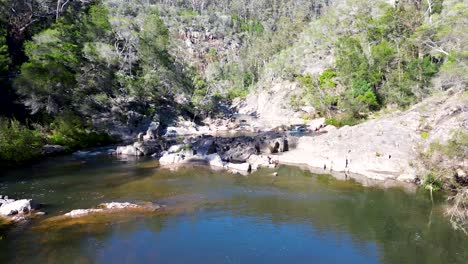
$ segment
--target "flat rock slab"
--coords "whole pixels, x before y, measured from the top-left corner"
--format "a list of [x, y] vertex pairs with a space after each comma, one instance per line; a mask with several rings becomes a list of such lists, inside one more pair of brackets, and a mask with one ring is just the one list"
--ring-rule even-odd
[[94, 214], [105, 213], [116, 213], [118, 212], [135, 210], [152, 212], [163, 208], [159, 205], [155, 205], [151, 203], [144, 204], [140, 205], [141, 204], [125, 203], [112, 202], [110, 203], [104, 203], [99, 205], [98, 208], [86, 209], [79, 209], [73, 210], [68, 213], [64, 214], [65, 217], [77, 218], [86, 216]]

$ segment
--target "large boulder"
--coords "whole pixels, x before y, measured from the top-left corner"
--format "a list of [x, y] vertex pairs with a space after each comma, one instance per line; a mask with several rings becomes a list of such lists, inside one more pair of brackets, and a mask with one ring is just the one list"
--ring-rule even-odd
[[161, 165], [173, 165], [183, 163], [189, 161], [195, 156], [193, 150], [189, 149], [190, 150], [185, 150], [178, 153], [171, 153], [167, 152], [163, 154], [159, 161]]
[[153, 121], [148, 128], [145, 135], [143, 137], [144, 140], [153, 140], [158, 138], [159, 132], [159, 128], [160, 124], [159, 122], [155, 122]]
[[152, 155], [153, 154], [157, 152], [162, 150], [161, 142], [154, 140], [146, 140], [148, 141], [135, 142], [133, 146], [144, 156]]
[[4, 199], [2, 204], [0, 207], [0, 216], [13, 216], [19, 214], [27, 214], [34, 210], [38, 208], [38, 205], [35, 203], [30, 199], [25, 199], [13, 201]]
[[251, 170], [254, 171], [258, 170], [260, 168], [274, 168], [276, 164], [270, 156], [260, 155], [251, 155], [247, 161], [251, 166]]
[[145, 141], [138, 141], [131, 145], [117, 147], [116, 152], [114, 152], [118, 155], [131, 156], [147, 156], [152, 155], [162, 150], [162, 144], [160, 141], [154, 140], [149, 140]]
[[131, 156], [141, 156], [141, 152], [140, 152], [135, 148], [136, 147], [132, 145], [128, 145], [126, 146], [121, 146], [117, 147], [117, 148], [115, 152], [116, 155]]
[[231, 162], [245, 162], [250, 156], [250, 155], [258, 153], [258, 149], [256, 148], [255, 139], [251, 137], [241, 136], [243, 137], [227, 138], [216, 138], [214, 142], [213, 152], [218, 153], [223, 160]]
[[205, 156], [205, 159], [210, 166], [218, 168], [224, 168], [226, 165], [226, 163], [222, 161], [221, 157], [217, 154], [213, 154]]
[[216, 152], [215, 138], [211, 136], [207, 136], [209, 137], [204, 137], [200, 139], [195, 141], [192, 145], [194, 150], [200, 155], [208, 155], [212, 154]]
[[65, 154], [69, 152], [70, 150], [69, 148], [59, 145], [51, 145], [47, 144], [49, 145], [44, 145], [42, 148], [42, 154], [46, 156], [53, 156]]

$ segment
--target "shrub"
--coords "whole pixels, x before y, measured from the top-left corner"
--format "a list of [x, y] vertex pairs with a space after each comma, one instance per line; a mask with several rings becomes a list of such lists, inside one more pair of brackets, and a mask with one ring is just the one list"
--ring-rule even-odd
[[232, 99], [239, 98], [237, 97], [244, 99], [242, 98], [246, 98], [249, 93], [249, 90], [245, 89], [235, 88], [228, 90], [228, 98], [232, 100]]
[[350, 115], [344, 115], [340, 116], [336, 116], [331, 118], [326, 119], [325, 123], [328, 125], [332, 125], [338, 127], [347, 126], [345, 125], [352, 126], [356, 125], [362, 122], [362, 120], [360, 119], [358, 119]]
[[426, 132], [422, 132], [421, 134], [421, 138], [423, 139], [427, 139], [429, 135], [429, 133], [425, 131]]
[[84, 121], [79, 117], [73, 114], [67, 113], [55, 119], [55, 120], [51, 125], [51, 133], [48, 137], [48, 143], [66, 146], [73, 149], [90, 147], [95, 146], [108, 144], [115, 143], [117, 139], [105, 133], [93, 131], [87, 127]]
[[422, 185], [424, 189], [432, 191], [437, 191], [442, 189], [443, 185], [443, 181], [432, 172], [431, 172], [427, 174]]
[[319, 84], [321, 88], [332, 88], [336, 86], [338, 84], [332, 80], [338, 75], [333, 70], [329, 69], [327, 69], [320, 75], [319, 80]]
[[438, 142], [434, 142], [430, 144], [429, 151], [425, 154], [431, 156], [436, 152], [440, 152], [450, 158], [461, 157], [468, 157], [468, 132], [462, 131], [463, 130], [458, 130], [452, 133], [452, 138], [446, 143], [448, 144], [443, 145]]
[[41, 153], [41, 149], [43, 145], [43, 139], [39, 132], [32, 130], [21, 124], [16, 120], [0, 119], [0, 166], [12, 166], [21, 164], [35, 159], [39, 157]]

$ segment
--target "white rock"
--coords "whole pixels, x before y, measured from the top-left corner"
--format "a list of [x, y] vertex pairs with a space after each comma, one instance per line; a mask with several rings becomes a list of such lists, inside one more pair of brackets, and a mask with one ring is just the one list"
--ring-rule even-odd
[[159, 160], [160, 164], [163, 165], [167, 165], [178, 164], [190, 161], [194, 156], [193, 150], [186, 150], [178, 153], [170, 153], [166, 152]]
[[180, 159], [179, 155], [175, 153], [165, 153], [159, 160], [160, 164], [163, 165], [169, 165], [179, 163]]
[[133, 145], [130, 145], [126, 146], [121, 146], [117, 147], [116, 152], [114, 152], [118, 155], [134, 156], [138, 156], [142, 155]]
[[[372, 179], [383, 180], [393, 180], [413, 182], [418, 174], [416, 169], [410, 165], [418, 156], [422, 148], [428, 148], [432, 142], [438, 141], [442, 144], [452, 135], [451, 131], [463, 128], [468, 122], [468, 111], [466, 111], [466, 105], [461, 96], [454, 95], [450, 96], [438, 95], [428, 99], [404, 112], [388, 114], [355, 126], [345, 126], [339, 129], [329, 126], [324, 129], [327, 133], [310, 137], [306, 136], [299, 138], [295, 149], [278, 156], [280, 162], [290, 164], [303, 164], [315, 168], [322, 168], [324, 173], [333, 172], [343, 172], [362, 175]], [[421, 128], [431, 127], [433, 129], [429, 131], [430, 137], [426, 139], [421, 138]]]
[[207, 161], [209, 165], [213, 167], [224, 168], [226, 164], [222, 161], [221, 157], [217, 154], [213, 154], [205, 156], [205, 160]]
[[112, 203], [106, 203], [100, 204], [99, 208], [100, 207], [102, 207], [108, 209], [122, 209], [133, 208], [137, 208], [141, 207], [139, 205], [126, 202], [124, 203], [114, 202], [110, 202]]
[[317, 110], [312, 106], [305, 106], [301, 108], [301, 110], [309, 114], [313, 113]]
[[319, 119], [314, 119], [307, 122], [307, 125], [309, 129], [313, 131], [318, 128], [319, 128], [325, 124], [325, 118], [317, 118]]
[[257, 170], [260, 168], [269, 168], [272, 163], [272, 159], [267, 156], [261, 155], [251, 155], [247, 161], [251, 166], [252, 171], [256, 171]]
[[3, 216], [10, 216], [18, 214], [26, 214], [28, 213], [35, 208], [33, 201], [30, 199], [22, 199], [24, 200], [19, 200], [8, 203], [3, 204], [0, 208], [0, 215]]
[[251, 167], [249, 163], [242, 163], [238, 164], [234, 163], [228, 163], [227, 166], [227, 168], [232, 170], [244, 172], [249, 172], [251, 169]]
[[183, 147], [186, 145], [183, 144], [178, 144], [180, 145], [175, 145], [171, 146], [168, 150], [169, 153], [175, 153], [180, 152]]
[[139, 205], [127, 202], [123, 203], [117, 202], [112, 202], [110, 203], [103, 203], [98, 206], [101, 208], [93, 209], [77, 209], [65, 214], [64, 216], [70, 217], [74, 218], [81, 217], [96, 213], [111, 213], [118, 212], [129, 209], [135, 209], [139, 208], [144, 209], [151, 211], [154, 211], [162, 207], [158, 205], [153, 205], [152, 203], [148, 203], [148, 205]]
[[65, 216], [71, 217], [73, 218], [78, 217], [82, 217], [90, 214], [95, 213], [103, 212], [105, 210], [103, 209], [75, 209], [77, 210], [73, 210], [70, 212], [65, 214]]
[[466, 174], [464, 170], [462, 169], [457, 169], [456, 172], [458, 177], [463, 178], [467, 177], [466, 176]]

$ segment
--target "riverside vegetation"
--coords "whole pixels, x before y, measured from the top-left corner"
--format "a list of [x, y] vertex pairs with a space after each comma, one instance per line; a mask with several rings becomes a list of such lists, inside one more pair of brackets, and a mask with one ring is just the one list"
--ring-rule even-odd
[[[417, 106], [422, 118], [426, 116], [423, 105], [434, 108], [443, 103], [424, 103], [439, 98], [458, 98], [467, 103], [467, 29], [468, 9], [464, 0], [406, 0], [394, 1], [286, 0], [282, 1], [254, 0], [232, 1], [186, 0], [119, 1], [115, 0], [64, 1], [40, 0], [0, 0], [0, 167], [20, 166], [42, 158], [45, 145], [59, 145], [70, 151], [134, 139], [155, 122], [163, 129], [177, 125], [180, 118], [200, 123], [206, 119], [226, 118], [226, 107], [255, 114], [261, 119], [268, 111], [278, 116], [294, 116], [306, 122], [323, 116], [329, 126], [343, 127], [356, 125]], [[466, 164], [467, 148], [466, 106], [449, 113], [460, 116], [462, 126], [447, 126], [451, 129], [433, 138], [435, 127], [422, 125], [416, 130], [421, 141], [414, 157], [423, 168], [419, 174], [420, 184], [430, 192], [445, 189], [458, 193], [449, 212], [454, 226], [466, 232], [468, 213]], [[262, 106], [258, 99], [262, 96], [272, 99]], [[420, 119], [421, 124], [433, 124]]]

